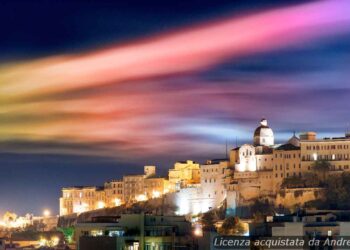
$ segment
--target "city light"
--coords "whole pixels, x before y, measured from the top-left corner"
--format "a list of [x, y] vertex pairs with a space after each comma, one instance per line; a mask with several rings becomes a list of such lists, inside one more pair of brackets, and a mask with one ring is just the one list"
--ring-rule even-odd
[[146, 201], [147, 200], [147, 196], [143, 194], [141, 194], [135, 197], [136, 201], [141, 202], [142, 201]]
[[42, 237], [39, 241], [39, 245], [42, 247], [47, 246], [47, 239], [43, 238]]
[[51, 239], [52, 246], [57, 246], [58, 245], [60, 240], [57, 236], [53, 236]]
[[10, 212], [6, 212], [3, 217], [1, 221], [0, 219], [0, 227], [9, 228], [14, 228], [18, 229], [19, 228], [23, 228], [32, 223], [31, 216], [29, 215], [24, 216], [26, 217], [19, 217], [14, 213]]
[[83, 204], [74, 205], [73, 207], [73, 211], [74, 213], [78, 213], [79, 214], [87, 211], [88, 209], [88, 205], [85, 203], [81, 203]]
[[201, 225], [197, 224], [196, 223], [194, 231], [194, 235], [198, 237], [202, 237], [203, 235], [203, 231]]
[[99, 201], [97, 204], [98, 209], [101, 209], [105, 207], [105, 203], [103, 201]]
[[121, 204], [121, 200], [119, 198], [115, 198], [117, 199], [114, 199], [114, 202], [115, 206], [120, 206]]
[[49, 217], [51, 214], [50, 210], [46, 209], [43, 211], [43, 216], [45, 217]]
[[40, 238], [39, 242], [39, 246], [42, 247], [54, 247], [58, 245], [60, 241], [59, 237], [55, 236], [52, 236], [49, 240], [45, 238], [44, 237]]
[[162, 194], [158, 191], [153, 191], [152, 194], [152, 198], [159, 198], [161, 195]]

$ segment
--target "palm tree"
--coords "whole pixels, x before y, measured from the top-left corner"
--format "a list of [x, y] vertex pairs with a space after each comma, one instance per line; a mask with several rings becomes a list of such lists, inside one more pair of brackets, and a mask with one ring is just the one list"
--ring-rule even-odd
[[327, 177], [327, 173], [330, 171], [331, 167], [331, 166], [330, 162], [323, 160], [318, 160], [313, 163], [312, 168], [317, 174], [321, 174], [321, 180], [323, 183], [325, 182]]

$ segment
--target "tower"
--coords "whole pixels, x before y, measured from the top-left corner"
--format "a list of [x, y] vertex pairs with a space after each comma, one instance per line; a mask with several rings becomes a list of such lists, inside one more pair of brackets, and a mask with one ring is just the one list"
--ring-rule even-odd
[[256, 128], [255, 132], [254, 133], [254, 146], [273, 146], [274, 144], [274, 135], [272, 130], [268, 125], [268, 123], [266, 119], [264, 117], [260, 122], [260, 126]]

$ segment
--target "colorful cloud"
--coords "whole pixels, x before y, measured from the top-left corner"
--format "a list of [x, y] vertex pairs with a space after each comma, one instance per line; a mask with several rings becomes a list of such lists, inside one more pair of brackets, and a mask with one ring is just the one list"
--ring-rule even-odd
[[[254, 79], [254, 88], [242, 78], [224, 82], [206, 79], [201, 75], [227, 61], [238, 62], [244, 58], [267, 53], [346, 34], [350, 33], [349, 1], [322, 1], [275, 9], [206, 23], [163, 34], [150, 38], [113, 46], [105, 49], [78, 54], [58, 55], [46, 58], [3, 65], [0, 69], [0, 118], [2, 122], [0, 129], [0, 139], [3, 143], [3, 151], [27, 151], [22, 147], [18, 147], [8, 142], [49, 142], [55, 144], [45, 149], [42, 145], [29, 151], [117, 156], [118, 157], [160, 155], [164, 152], [192, 152], [196, 154], [202, 151], [215, 151], [217, 143], [225, 137], [233, 141], [236, 136], [246, 140], [249, 134], [243, 126], [245, 120], [258, 119], [261, 115], [282, 119], [286, 113], [278, 111], [283, 107], [273, 103], [283, 103], [282, 98], [295, 96], [307, 90], [300, 86], [295, 78], [287, 79], [271, 75]], [[298, 111], [289, 110], [296, 117], [314, 115], [312, 110], [300, 109], [299, 104], [295, 103]], [[76, 145], [96, 145], [95, 149], [80, 147]], [[308, 76], [302, 76], [299, 82], [305, 82]], [[296, 127], [301, 126], [296, 123], [288, 125]], [[202, 146], [194, 146], [199, 140]]]

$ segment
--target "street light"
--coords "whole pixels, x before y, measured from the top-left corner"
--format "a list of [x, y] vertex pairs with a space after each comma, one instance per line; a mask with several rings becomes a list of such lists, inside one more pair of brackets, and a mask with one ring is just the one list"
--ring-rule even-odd
[[46, 209], [43, 211], [43, 216], [45, 217], [49, 217], [51, 214], [50, 210]]

